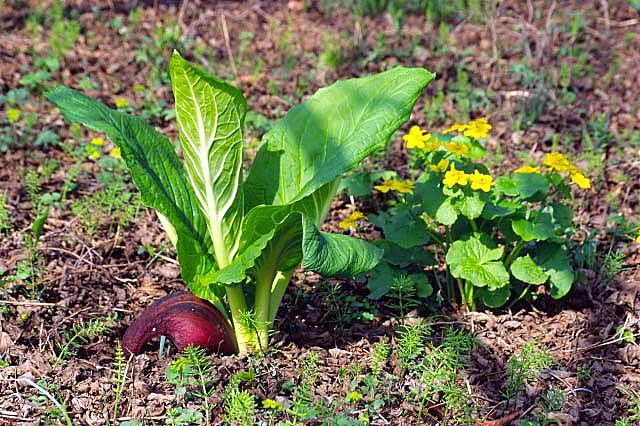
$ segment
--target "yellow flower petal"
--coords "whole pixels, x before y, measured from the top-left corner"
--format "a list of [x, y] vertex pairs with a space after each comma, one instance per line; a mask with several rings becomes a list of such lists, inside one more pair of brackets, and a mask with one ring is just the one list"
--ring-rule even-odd
[[444, 144], [445, 149], [451, 153], [457, 155], [462, 156], [466, 155], [469, 151], [469, 147], [466, 145], [456, 142], [452, 142]]
[[583, 189], [587, 189], [591, 188], [590, 180], [586, 178], [583, 174], [578, 172], [571, 175], [571, 181]]
[[415, 187], [414, 183], [409, 180], [402, 181], [392, 180], [388, 180], [379, 185], [374, 186], [374, 190], [375, 189], [383, 193], [387, 193], [391, 190], [403, 193], [407, 193], [412, 194], [413, 192], [413, 188]]
[[339, 228], [344, 229], [346, 230], [351, 228], [355, 228], [357, 224], [357, 221], [362, 219], [366, 220], [367, 216], [363, 214], [364, 213], [357, 211], [352, 212], [349, 216], [339, 223]]
[[443, 182], [447, 187], [451, 188], [457, 184], [464, 186], [468, 183], [469, 176], [464, 171], [456, 170], [455, 163], [452, 162], [451, 165], [450, 170], [446, 172], [444, 177]]
[[425, 152], [430, 152], [437, 151], [440, 147], [441, 146], [440, 141], [436, 138], [435, 137], [430, 140], [425, 142], [423, 148], [420, 148]]
[[449, 164], [449, 161], [445, 159], [441, 159], [436, 165], [431, 165], [429, 166], [431, 171], [436, 172], [444, 173], [447, 169]]
[[480, 118], [475, 120], [468, 123], [467, 128], [463, 132], [464, 136], [472, 137], [476, 139], [485, 138], [487, 137], [489, 132], [493, 127], [487, 122], [489, 121], [485, 118]]
[[454, 123], [452, 126], [447, 129], [442, 131], [443, 134], [446, 134], [454, 132], [460, 133], [465, 131], [468, 127], [468, 125], [464, 124]]
[[120, 159], [121, 157], [121, 153], [120, 148], [116, 146], [111, 151], [109, 155], [115, 158]]
[[393, 189], [401, 193], [404, 193], [413, 194], [413, 190], [415, 186], [413, 182], [409, 180], [406, 180], [402, 181], [395, 181], [394, 183], [394, 187]]
[[432, 135], [423, 130], [418, 126], [412, 126], [408, 134], [403, 136], [403, 140], [404, 140], [408, 149], [418, 148], [424, 150], [425, 144], [431, 137]]
[[386, 181], [382, 183], [384, 184], [374, 186], [373, 188], [383, 193], [387, 193], [388, 192], [392, 189], [389, 183], [391, 181]]
[[539, 167], [527, 166], [529, 165], [518, 168], [513, 172], [516, 173], [521, 173], [526, 174], [526, 173], [530, 174], [535, 173], [540, 173], [540, 171]]
[[560, 172], [565, 171], [569, 171], [575, 168], [563, 153], [553, 152], [546, 155], [544, 161], [543, 159], [543, 164], [549, 168], [550, 170], [554, 170]]
[[485, 192], [489, 192], [492, 185], [494, 185], [493, 178], [489, 175], [479, 173], [478, 170], [474, 170], [473, 175], [468, 175], [471, 182], [471, 189], [476, 190], [481, 190]]
[[105, 142], [105, 140], [101, 137], [96, 137], [92, 139], [91, 139], [90, 143], [93, 145], [98, 146], [103, 146]]
[[123, 98], [118, 98], [115, 100], [115, 104], [117, 108], [125, 108], [130, 105], [129, 104], [127, 100]]

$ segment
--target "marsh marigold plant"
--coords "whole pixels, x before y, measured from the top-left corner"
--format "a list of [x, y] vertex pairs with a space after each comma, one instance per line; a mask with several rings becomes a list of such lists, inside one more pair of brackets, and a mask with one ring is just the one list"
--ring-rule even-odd
[[[573, 211], [566, 202], [572, 198], [571, 188], [588, 189], [591, 184], [585, 173], [560, 152], [547, 153], [540, 164], [529, 164], [496, 176], [483, 164], [488, 152], [483, 143], [489, 136], [492, 126], [485, 117], [466, 123], [455, 123], [440, 132], [413, 126], [403, 138], [412, 159], [419, 170], [414, 180], [390, 180], [373, 187], [380, 192], [396, 191], [407, 195], [387, 210], [376, 215], [370, 214], [368, 220], [382, 228], [385, 238], [379, 245], [386, 248], [383, 261], [371, 274], [369, 285], [373, 297], [379, 297], [389, 290], [388, 283], [395, 278], [419, 271], [424, 272], [438, 257], [446, 262], [446, 280], [442, 282], [435, 276], [441, 294], [452, 300], [459, 300], [470, 309], [474, 309], [478, 301], [489, 307], [498, 307], [525, 297], [536, 298], [541, 286], [546, 286], [549, 295], [554, 298], [564, 297], [571, 288], [574, 277], [568, 254], [572, 229]], [[420, 254], [426, 249], [433, 255], [429, 260]]]

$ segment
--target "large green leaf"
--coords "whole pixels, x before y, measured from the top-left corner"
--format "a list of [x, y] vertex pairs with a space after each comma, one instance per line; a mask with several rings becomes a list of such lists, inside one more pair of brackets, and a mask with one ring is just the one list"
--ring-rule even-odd
[[516, 258], [511, 265], [510, 269], [515, 278], [526, 283], [538, 285], [546, 282], [549, 276], [541, 267], [537, 265], [531, 257], [528, 254], [524, 256]]
[[554, 232], [553, 226], [551, 222], [551, 216], [546, 213], [539, 213], [536, 218], [528, 219], [519, 219], [512, 222], [512, 230], [525, 241], [540, 240], [540, 241], [545, 240], [553, 236]]
[[435, 257], [431, 252], [425, 250], [424, 246], [415, 246], [407, 248], [404, 248], [396, 244], [385, 239], [382, 239], [372, 242], [378, 247], [384, 250], [384, 254], [383, 259], [390, 264], [402, 268], [404, 268], [412, 264], [422, 267], [427, 266], [433, 266], [437, 264]]
[[201, 277], [202, 282], [232, 284], [242, 282], [251, 270], [267, 268], [273, 276], [278, 270], [285, 271], [296, 267], [302, 259], [303, 249], [303, 227], [302, 216], [311, 217], [321, 213], [323, 220], [338, 182], [329, 183], [301, 201], [286, 206], [257, 206], [247, 213], [244, 219], [238, 253], [230, 264], [220, 270], [215, 270], [205, 276]]
[[566, 295], [571, 288], [574, 280], [574, 273], [571, 267], [566, 249], [562, 246], [558, 244], [548, 243], [541, 243], [537, 250], [537, 262], [541, 267], [549, 276], [551, 297], [558, 299]]
[[347, 235], [326, 233], [318, 231], [313, 221], [303, 215], [303, 225], [304, 229], [303, 240], [303, 256], [302, 267], [319, 273], [326, 276], [353, 276], [368, 271], [377, 265], [383, 255], [384, 251], [365, 241], [353, 238]]
[[573, 209], [561, 203], [556, 202], [551, 204], [553, 223], [559, 227], [561, 232], [572, 225], [574, 213]]
[[[296, 266], [301, 261], [302, 222], [299, 214], [293, 215], [290, 206], [258, 206], [250, 211], [245, 217], [239, 251], [235, 258], [226, 267], [219, 270], [215, 270], [201, 278], [202, 284], [211, 283], [234, 284], [243, 282], [251, 269], [257, 265], [262, 266], [272, 257], [279, 260], [271, 266], [273, 275], [280, 268], [289, 269]], [[297, 255], [293, 256], [281, 253], [291, 245], [298, 246]], [[268, 251], [277, 252], [272, 256], [267, 255]]]
[[503, 306], [509, 299], [511, 295], [511, 291], [509, 286], [503, 286], [492, 291], [487, 287], [480, 288], [477, 293], [477, 295], [487, 307], [493, 308], [497, 308]]
[[398, 245], [403, 248], [408, 248], [416, 246], [423, 246], [429, 242], [429, 238], [426, 225], [422, 219], [408, 208], [397, 208], [394, 216], [386, 212], [382, 212], [376, 215], [369, 215], [369, 221], [383, 229], [385, 239]]
[[441, 224], [449, 226], [455, 223], [458, 217], [456, 210], [452, 203], [451, 198], [444, 195], [439, 179], [430, 174], [428, 181], [417, 183], [415, 191], [416, 197], [420, 199], [424, 210], [429, 216]]
[[366, 283], [370, 293], [368, 297], [376, 301], [389, 292], [393, 283], [394, 276], [396, 275], [395, 268], [385, 261], [382, 261], [370, 272], [370, 276]]
[[455, 277], [467, 280], [477, 287], [487, 287], [492, 291], [509, 283], [509, 275], [501, 260], [505, 248], [501, 247], [492, 249], [485, 244], [478, 236], [473, 235], [469, 239], [452, 243], [447, 252], [446, 257], [446, 261], [450, 268], [451, 274]]
[[470, 194], [465, 194], [461, 199], [456, 202], [456, 206], [459, 210], [461, 214], [472, 220], [480, 216], [485, 206], [486, 201], [482, 199], [482, 198], [479, 192], [475, 191]]
[[243, 143], [241, 130], [247, 107], [244, 97], [238, 89], [196, 68], [182, 58], [178, 53], [174, 51], [169, 67], [176, 106], [177, 123], [182, 145], [186, 168], [200, 208], [206, 218], [218, 263], [226, 266], [238, 250], [243, 212], [243, 193], [241, 188]]
[[305, 102], [295, 107], [266, 134], [245, 183], [252, 190], [246, 192], [246, 210], [260, 204], [285, 205], [304, 198], [319, 188], [332, 181], [358, 164], [368, 155], [384, 146], [399, 126], [409, 119], [414, 104], [425, 86], [435, 75], [423, 69], [398, 67], [389, 71], [366, 77], [341, 81], [319, 91]]
[[147, 124], [141, 118], [128, 115], [111, 109], [100, 102], [64, 86], [59, 86], [46, 94], [49, 100], [59, 108], [68, 120], [82, 124], [93, 130], [105, 133], [119, 148], [146, 205], [155, 209], [168, 220], [175, 230], [178, 237], [177, 250], [184, 280], [197, 295], [200, 289], [192, 287], [197, 276], [215, 268], [215, 263], [211, 253], [211, 242], [208, 236], [206, 222], [198, 207], [198, 202], [181, 163], [170, 141]]
[[550, 188], [547, 178], [543, 175], [536, 173], [516, 173], [509, 177], [504, 176], [497, 179], [495, 189], [510, 196], [516, 196], [521, 199], [529, 199], [535, 196], [539, 197], [544, 196], [549, 192]]

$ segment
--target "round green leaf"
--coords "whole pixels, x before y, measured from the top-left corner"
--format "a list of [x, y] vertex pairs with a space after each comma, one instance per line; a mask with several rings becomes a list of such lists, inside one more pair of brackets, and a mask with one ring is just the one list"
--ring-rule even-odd
[[485, 206], [485, 201], [480, 198], [480, 194], [474, 191], [472, 194], [464, 196], [462, 199], [457, 202], [457, 206], [461, 214], [472, 220], [480, 216]]
[[485, 245], [478, 236], [473, 236], [465, 241], [457, 241], [452, 244], [446, 254], [446, 261], [450, 268], [451, 273], [454, 277], [464, 279], [470, 282], [475, 286], [480, 287], [487, 287], [492, 290], [505, 286], [509, 283], [509, 275], [501, 260], [504, 251], [503, 247], [492, 249]]
[[482, 301], [485, 306], [492, 308], [497, 308], [503, 306], [509, 299], [511, 295], [510, 288], [507, 286], [505, 286], [492, 291], [487, 288], [481, 288], [478, 292], [478, 296]]
[[554, 299], [558, 299], [566, 295], [571, 288], [574, 280], [574, 273], [570, 265], [566, 249], [560, 245], [547, 243], [539, 245], [537, 257], [538, 263], [549, 276], [551, 295]]
[[515, 278], [526, 283], [536, 285], [543, 284], [548, 279], [549, 275], [542, 270], [533, 260], [529, 255], [516, 258], [512, 264], [510, 269]]
[[541, 241], [547, 239], [553, 235], [553, 228], [552, 224], [545, 221], [540, 221], [533, 223], [530, 220], [522, 219], [512, 221], [512, 230], [525, 241], [539, 240]]

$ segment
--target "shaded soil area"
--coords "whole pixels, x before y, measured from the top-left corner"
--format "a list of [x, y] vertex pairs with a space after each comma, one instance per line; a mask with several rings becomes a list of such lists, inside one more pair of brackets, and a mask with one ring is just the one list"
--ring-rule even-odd
[[[157, 344], [130, 360], [120, 399], [116, 402], [115, 357], [117, 343], [132, 319], [157, 298], [184, 288], [174, 252], [154, 212], [142, 207], [122, 165], [87, 158], [85, 149], [96, 135], [70, 126], [42, 97], [43, 89], [55, 82], [78, 88], [112, 106], [123, 100], [175, 142], [177, 136], [166, 69], [171, 49], [178, 48], [190, 60], [241, 88], [255, 114], [248, 118], [247, 146], [253, 147], [272, 122], [317, 89], [339, 79], [385, 70], [396, 65], [421, 66], [437, 73], [402, 132], [414, 124], [439, 130], [457, 121], [486, 116], [494, 126], [488, 142], [494, 170], [511, 170], [556, 148], [573, 156], [588, 173], [594, 188], [576, 195], [576, 282], [568, 297], [555, 301], [543, 294], [534, 302], [523, 302], [507, 310], [466, 313], [447, 302], [420, 307], [408, 315], [430, 323], [435, 345], [449, 327], [466, 330], [478, 339], [459, 384], [474, 402], [476, 424], [516, 424], [540, 410], [535, 401], [549, 388], [562, 390], [567, 403], [545, 419], [559, 424], [611, 425], [628, 411], [629, 393], [640, 392], [640, 346], [635, 342], [640, 330], [640, 250], [626, 229], [638, 222], [640, 184], [640, 15], [628, 2], [506, 1], [468, 15], [461, 13], [427, 22], [422, 14], [407, 14], [400, 29], [390, 14], [360, 17], [324, 2], [284, 1], [213, 2], [129, 1], [94, 2], [71, 0], [62, 2], [62, 20], [79, 22], [77, 41], [59, 57], [59, 67], [48, 68], [36, 59], [51, 57], [70, 29], [56, 30], [48, 17], [56, 2], [4, 2], [0, 9], [0, 88], [3, 94], [20, 87], [29, 88], [28, 100], [20, 105], [21, 114], [37, 113], [34, 124], [7, 122], [8, 101], [0, 106], [4, 132], [14, 139], [0, 154], [0, 196], [5, 192], [10, 228], [0, 230], [0, 425], [60, 424], [50, 402], [27, 381], [43, 384], [65, 405], [74, 424], [108, 424], [115, 404], [119, 404], [118, 421], [139, 420], [146, 424], [166, 424], [168, 408], [176, 406], [176, 388], [168, 382], [164, 371], [177, 355], [159, 357]], [[366, 284], [350, 281], [327, 281], [307, 272], [298, 272], [279, 311], [272, 349], [263, 357], [213, 356], [212, 424], [224, 424], [224, 391], [234, 374], [251, 369], [256, 376], [243, 386], [256, 397], [261, 424], [278, 424], [261, 402], [271, 398], [286, 407], [292, 397], [284, 383], [301, 383], [304, 360], [315, 352], [319, 360], [312, 393], [317, 400], [343, 401], [350, 391], [350, 380], [362, 381], [378, 341], [396, 345], [398, 316], [388, 300], [368, 301]], [[425, 409], [418, 420], [419, 406], [404, 400], [413, 383], [405, 379], [394, 351], [383, 366], [387, 382], [385, 402], [371, 418], [371, 424], [456, 424], [440, 403]], [[555, 361], [513, 401], [505, 403], [506, 362], [532, 340], [547, 348]], [[386, 167], [408, 177], [407, 153], [399, 133], [384, 152], [362, 168]], [[325, 228], [340, 233], [336, 224], [348, 214], [350, 200], [344, 194], [335, 199]], [[118, 181], [116, 191], [128, 196], [122, 203], [81, 203]], [[69, 345], [80, 324], [107, 327]], [[39, 240], [32, 241], [39, 212], [50, 209]], [[37, 135], [48, 130], [59, 134], [59, 143], [36, 143]], [[41, 82], [25, 82], [24, 76], [42, 70], [51, 74]], [[108, 141], [98, 147], [100, 157], [108, 158], [112, 147]], [[364, 411], [369, 396], [346, 412]], [[357, 313], [375, 308], [373, 319], [364, 319]], [[370, 227], [368, 238], [381, 233]], [[481, 422], [504, 418], [502, 423]]]

